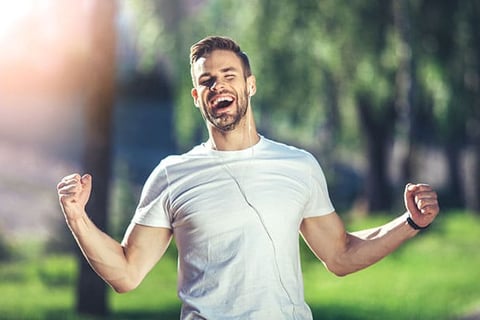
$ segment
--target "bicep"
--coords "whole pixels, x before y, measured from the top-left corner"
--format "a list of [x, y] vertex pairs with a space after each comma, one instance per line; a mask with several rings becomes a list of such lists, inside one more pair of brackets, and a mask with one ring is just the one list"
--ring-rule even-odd
[[309, 247], [317, 257], [325, 263], [328, 267], [335, 258], [346, 250], [348, 238], [344, 225], [339, 216], [334, 212], [327, 215], [308, 218], [305, 218], [302, 222], [300, 229], [302, 236]]
[[136, 224], [132, 224], [127, 231], [122, 244], [128, 266], [132, 273], [141, 280], [154, 266], [161, 258], [167, 249], [172, 237], [172, 232], [170, 229], [161, 227], [153, 227]]

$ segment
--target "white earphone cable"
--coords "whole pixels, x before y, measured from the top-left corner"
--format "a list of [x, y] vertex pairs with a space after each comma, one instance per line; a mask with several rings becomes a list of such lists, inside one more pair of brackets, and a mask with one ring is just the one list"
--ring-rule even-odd
[[[293, 310], [294, 319], [296, 319], [296, 315], [295, 304], [282, 278], [280, 268], [278, 261], [278, 253], [275, 244], [275, 242], [268, 229], [262, 216], [259, 211], [252, 203], [249, 199], [241, 184], [232, 172], [227, 164], [223, 160], [221, 156], [215, 157], [218, 159], [221, 165], [234, 182], [242, 196], [247, 205], [250, 207], [257, 217], [261, 225], [267, 236], [272, 249], [275, 267], [279, 281], [279, 282], [289, 301], [292, 306]], [[252, 110], [249, 111], [247, 121], [248, 125], [248, 129], [247, 131], [249, 143], [251, 150], [251, 156], [246, 166], [246, 172], [248, 172], [248, 168], [252, 163], [254, 161], [255, 151], [254, 152], [255, 147], [252, 143], [252, 131], [251, 123], [250, 119]]]

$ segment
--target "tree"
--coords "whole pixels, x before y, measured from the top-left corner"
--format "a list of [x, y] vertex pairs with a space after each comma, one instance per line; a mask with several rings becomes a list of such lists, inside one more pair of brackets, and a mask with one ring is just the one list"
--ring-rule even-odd
[[379, 212], [388, 210], [391, 206], [391, 200], [390, 185], [387, 168], [389, 151], [389, 147], [393, 138], [394, 126], [396, 119], [395, 105], [393, 101], [382, 102], [382, 111], [373, 111], [377, 107], [368, 94], [357, 93], [356, 104], [359, 116], [359, 120], [362, 126], [364, 134], [366, 138], [366, 144], [367, 166], [365, 184], [365, 203], [369, 212]]
[[404, 92], [396, 86], [403, 83], [394, 81], [399, 78], [399, 70], [404, 73], [404, 69], [399, 68], [401, 59], [396, 50], [400, 43], [399, 38], [396, 34], [392, 18], [393, 14], [392, 1], [378, 1], [374, 3], [358, 2], [344, 9], [349, 19], [348, 23], [342, 24], [343, 36], [330, 41], [338, 46], [338, 52], [343, 62], [338, 70], [345, 85], [347, 94], [352, 97], [354, 111], [356, 112], [361, 129], [359, 133], [364, 139], [366, 164], [365, 177], [365, 204], [368, 212], [377, 212], [389, 210], [392, 206], [391, 195], [391, 183], [388, 173], [388, 166], [391, 147], [395, 132], [395, 125], [398, 118], [397, 105], [400, 97]]
[[[437, 133], [435, 138], [443, 147], [447, 162], [447, 172], [448, 176], [445, 194], [442, 198], [444, 207], [453, 207], [460, 208], [464, 207], [467, 198], [471, 209], [478, 210], [478, 196], [479, 192], [478, 175], [478, 130], [473, 128], [478, 127], [479, 91], [479, 65], [478, 61], [480, 36], [475, 21], [480, 7], [476, 1], [451, 2], [444, 1], [440, 3], [428, 0], [416, 3], [415, 20], [416, 40], [420, 63], [417, 71], [420, 79], [419, 101], [425, 115], [432, 119], [434, 127], [429, 127]], [[473, 160], [468, 173], [464, 174], [462, 162], [463, 152], [471, 145]]]
[[[84, 170], [94, 175], [93, 186], [94, 191], [88, 204], [87, 211], [94, 222], [99, 228], [105, 230], [107, 226], [107, 207], [109, 195], [109, 185], [111, 173], [111, 137], [112, 115], [114, 99], [115, 69], [115, 22], [116, 2], [112, 0], [99, 0], [91, 2], [82, 2], [85, 6], [89, 5], [88, 12], [87, 28], [89, 36], [89, 51], [88, 58], [84, 62], [84, 71], [86, 116]], [[107, 288], [102, 279], [95, 274], [83, 257], [79, 257], [80, 265], [80, 271], [77, 286], [77, 312], [84, 314], [104, 315], [108, 313], [107, 296]]]
[[400, 138], [405, 141], [405, 152], [401, 160], [400, 177], [401, 182], [406, 183], [411, 181], [414, 167], [413, 155], [416, 148], [416, 142], [414, 134], [414, 130], [416, 123], [414, 99], [416, 84], [415, 61], [415, 55], [412, 36], [411, 19], [411, 12], [408, 0], [398, 0], [392, 2], [392, 8], [394, 20], [394, 30], [398, 37], [399, 59], [398, 70], [396, 76], [396, 85], [397, 89], [396, 102], [396, 107], [398, 114], [397, 128], [399, 128]]
[[[187, 53], [183, 57], [177, 53], [186, 52], [190, 44], [208, 34], [224, 34], [237, 39], [252, 58], [253, 69], [258, 79], [259, 89], [254, 98], [255, 112], [259, 119], [259, 128], [264, 133], [312, 150], [327, 164], [326, 169], [329, 181], [336, 180], [329, 168], [341, 158], [351, 161], [352, 156], [362, 155], [364, 165], [366, 202], [371, 212], [391, 209], [390, 190], [394, 184], [388, 164], [392, 161], [394, 142], [402, 141], [407, 148], [400, 161], [400, 175], [398, 181], [405, 182], [417, 179], [419, 172], [417, 161], [420, 149], [445, 148], [449, 166], [448, 183], [454, 203], [463, 198], [462, 185], [461, 154], [467, 146], [471, 149], [475, 160], [479, 158], [478, 143], [478, 91], [478, 31], [474, 23], [479, 4], [472, 0], [461, 2], [422, 0], [400, 0], [340, 3], [332, 0], [319, 1], [311, 0], [298, 1], [276, 0], [238, 2], [230, 0], [211, 0], [190, 8], [188, 1], [180, 1], [183, 7], [181, 16], [172, 14], [167, 17], [178, 17], [168, 33], [178, 32], [168, 53], [178, 75], [188, 74]], [[177, 79], [176, 136], [182, 138], [184, 147], [201, 138], [203, 125], [187, 93], [191, 86], [189, 76]], [[477, 183], [466, 190], [474, 190], [469, 197], [472, 204], [476, 202], [479, 187]], [[478, 161], [474, 160], [471, 169], [478, 178]]]
[[458, 90], [457, 103], [452, 104], [451, 109], [458, 110], [458, 104], [463, 104], [465, 111], [465, 138], [467, 147], [471, 150], [471, 160], [467, 167], [464, 177], [465, 193], [465, 206], [469, 209], [480, 214], [480, 102], [480, 64], [478, 58], [480, 55], [480, 33], [477, 20], [480, 13], [480, 3], [477, 1], [463, 1], [458, 11], [455, 38], [457, 55], [454, 59], [458, 62], [455, 74], [461, 90]]

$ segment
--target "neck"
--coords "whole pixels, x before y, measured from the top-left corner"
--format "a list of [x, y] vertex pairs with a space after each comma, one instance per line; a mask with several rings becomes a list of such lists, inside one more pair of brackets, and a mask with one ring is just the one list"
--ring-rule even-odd
[[209, 139], [208, 143], [212, 149], [223, 151], [234, 151], [247, 149], [257, 144], [260, 138], [256, 129], [255, 123], [252, 116], [248, 117], [244, 117], [245, 121], [241, 123], [234, 129], [230, 131], [222, 131], [212, 126], [208, 126], [209, 135]]
[[243, 150], [251, 147], [258, 143], [260, 138], [257, 132], [249, 134], [243, 136], [233, 136], [229, 134], [217, 136], [218, 135], [210, 135], [208, 142], [209, 145], [212, 149], [220, 151], [234, 151]]

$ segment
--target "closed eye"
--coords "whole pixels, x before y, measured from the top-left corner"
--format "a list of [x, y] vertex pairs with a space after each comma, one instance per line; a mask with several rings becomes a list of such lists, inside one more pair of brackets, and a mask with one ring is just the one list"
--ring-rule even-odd
[[215, 80], [215, 78], [211, 77], [213, 78], [209, 78], [203, 79], [198, 83], [203, 86], [210, 87], [214, 84]]

